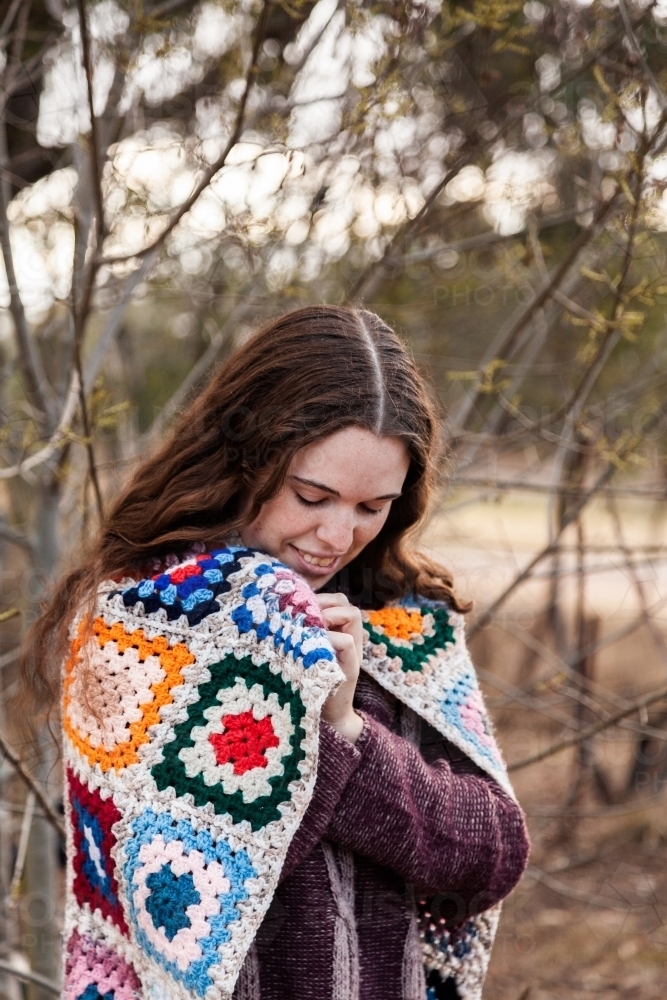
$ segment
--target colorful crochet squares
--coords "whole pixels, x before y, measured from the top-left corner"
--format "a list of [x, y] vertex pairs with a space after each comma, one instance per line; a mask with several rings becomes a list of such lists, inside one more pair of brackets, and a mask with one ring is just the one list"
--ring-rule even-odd
[[390, 657], [390, 670], [429, 673], [428, 658], [438, 650], [443, 651], [447, 645], [455, 644], [454, 630], [449, 621], [448, 610], [444, 608], [390, 606], [376, 611], [363, 612], [363, 616], [371, 646], [371, 656]]
[[181, 670], [196, 660], [184, 644], [178, 643], [171, 645], [165, 636], [157, 636], [149, 641], [141, 628], [128, 633], [121, 622], [108, 626], [100, 616], [93, 623], [93, 636], [83, 645], [85, 634], [83, 622], [72, 647], [72, 653], [66, 665], [63, 701], [64, 715], [63, 726], [72, 743], [86, 758], [90, 764], [97, 764], [103, 772], [113, 768], [117, 770], [139, 762], [138, 748], [149, 740], [148, 727], [160, 722], [160, 708], [172, 702], [172, 689], [183, 682]]
[[322, 643], [323, 624], [320, 610], [310, 589], [294, 572], [278, 562], [260, 562], [252, 568], [252, 574], [257, 579], [246, 584], [241, 591], [242, 603], [233, 608], [231, 616], [241, 635], [254, 631], [260, 640], [272, 636], [276, 648], [301, 659], [303, 667], [307, 669], [321, 660], [333, 660], [333, 652]]
[[174, 740], [163, 747], [163, 760], [151, 769], [159, 790], [173, 787], [178, 795], [191, 795], [197, 807], [212, 803], [217, 814], [230, 814], [235, 824], [247, 820], [254, 832], [281, 817], [280, 804], [291, 798], [290, 783], [300, 777], [299, 764], [306, 754], [301, 745], [306, 733], [302, 726], [305, 709], [299, 691], [278, 673], [273, 673], [265, 662], [259, 666], [248, 657], [238, 659], [232, 653], [208, 668], [210, 679], [198, 687], [198, 700], [188, 707], [187, 719], [174, 727]]
[[62, 995], [65, 1000], [141, 1000], [141, 984], [133, 968], [117, 954], [100, 942], [74, 931], [67, 943], [65, 961], [65, 984]]
[[111, 852], [116, 840], [111, 827], [122, 817], [110, 796], [104, 800], [97, 789], [89, 789], [68, 769], [67, 782], [74, 854], [73, 859], [74, 878], [73, 891], [79, 905], [88, 904], [92, 910], [99, 910], [104, 917], [116, 925], [124, 933], [128, 933], [119, 898], [115, 867]]
[[221, 609], [216, 597], [229, 591], [231, 586], [227, 577], [241, 569], [240, 557], [254, 555], [250, 549], [230, 547], [196, 555], [168, 571], [157, 574], [121, 591], [111, 592], [109, 598], [121, 592], [125, 607], [132, 608], [139, 603], [143, 604], [145, 613], [150, 614], [164, 608], [168, 621], [174, 621], [185, 615], [190, 626], [198, 624], [207, 616]]
[[174, 979], [198, 996], [203, 996], [213, 981], [214, 967], [220, 963], [219, 947], [230, 939], [229, 925], [239, 919], [238, 902], [248, 898], [247, 882], [257, 875], [244, 850], [233, 851], [225, 840], [214, 841], [207, 829], [196, 830], [187, 820], [177, 820], [168, 813], [157, 814], [149, 808], [132, 823], [132, 835], [125, 844], [126, 861], [124, 872], [134, 933], [145, 952]]
[[441, 704], [441, 709], [446, 721], [464, 733], [465, 737], [472, 743], [480, 754], [489, 760], [493, 767], [498, 768], [502, 767], [501, 756], [491, 731], [482, 697], [478, 689], [475, 676], [469, 671], [459, 676], [446, 692]]

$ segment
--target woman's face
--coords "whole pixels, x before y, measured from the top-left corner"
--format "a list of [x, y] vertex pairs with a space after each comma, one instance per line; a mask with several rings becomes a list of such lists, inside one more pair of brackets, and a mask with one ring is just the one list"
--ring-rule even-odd
[[403, 441], [393, 437], [379, 437], [360, 427], [348, 427], [303, 448], [294, 455], [283, 489], [262, 508], [257, 518], [241, 532], [243, 543], [261, 550], [285, 563], [305, 578], [314, 589], [320, 589], [344, 566], [350, 562], [380, 531], [388, 516], [392, 501], [400, 495], [409, 464], [409, 456]]

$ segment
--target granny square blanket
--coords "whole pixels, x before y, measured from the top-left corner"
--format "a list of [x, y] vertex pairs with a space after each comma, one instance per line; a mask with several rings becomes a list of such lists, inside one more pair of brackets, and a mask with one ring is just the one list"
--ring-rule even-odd
[[[107, 581], [100, 589], [92, 620], [79, 613], [70, 628], [71, 649], [63, 668], [63, 716], [67, 835], [67, 879], [65, 925], [65, 1000], [229, 1000], [246, 955], [273, 897], [289, 845], [310, 801], [317, 772], [319, 717], [324, 701], [343, 679], [312, 591], [293, 571], [262, 553], [237, 545], [166, 560], [162, 571], [144, 580]], [[363, 669], [454, 743], [512, 793], [465, 646], [462, 617], [441, 605], [418, 599], [363, 613], [366, 631]], [[499, 913], [496, 906], [451, 932], [434, 927], [426, 911], [419, 914], [425, 966], [455, 977], [464, 1000], [479, 998]]]

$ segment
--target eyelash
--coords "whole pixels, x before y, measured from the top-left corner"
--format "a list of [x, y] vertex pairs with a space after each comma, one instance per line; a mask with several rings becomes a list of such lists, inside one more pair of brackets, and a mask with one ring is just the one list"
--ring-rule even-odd
[[[314, 501], [308, 500], [302, 496], [297, 491], [296, 495], [299, 501], [304, 505], [308, 507], [314, 507], [323, 504], [327, 498], [323, 498]], [[363, 504], [360, 504], [365, 514], [376, 515], [382, 511], [372, 509]]]

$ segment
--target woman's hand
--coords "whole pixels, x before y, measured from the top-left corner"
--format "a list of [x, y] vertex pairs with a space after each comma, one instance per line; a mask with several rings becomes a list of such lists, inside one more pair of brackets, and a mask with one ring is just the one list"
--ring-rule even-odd
[[322, 717], [340, 733], [352, 743], [356, 742], [363, 728], [364, 721], [353, 709], [353, 699], [359, 674], [363, 645], [363, 626], [359, 609], [350, 604], [347, 598], [341, 594], [315, 593], [316, 598], [321, 610], [328, 637], [337, 655], [338, 661], [345, 676], [345, 680], [334, 693], [325, 702], [322, 711]]

